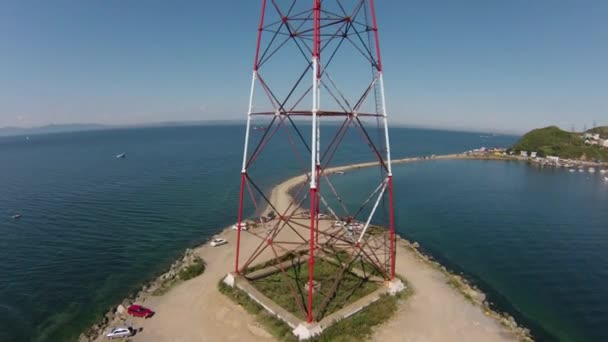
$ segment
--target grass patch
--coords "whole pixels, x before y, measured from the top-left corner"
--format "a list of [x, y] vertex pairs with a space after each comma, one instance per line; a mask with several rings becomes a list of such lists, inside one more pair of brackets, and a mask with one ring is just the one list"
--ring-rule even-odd
[[[405, 279], [400, 278], [406, 286], [405, 290], [394, 296], [385, 295], [378, 300], [357, 313], [332, 325], [324, 330], [322, 334], [311, 339], [309, 341], [319, 342], [340, 341], [360, 341], [369, 338], [373, 332], [373, 328], [387, 321], [396, 312], [399, 302], [404, 300], [412, 294], [412, 289]], [[230, 287], [220, 281], [218, 287], [220, 292], [227, 296], [237, 304], [242, 306], [249, 313], [255, 315], [258, 322], [270, 333], [279, 340], [289, 342], [298, 340], [292, 333], [292, 328], [284, 322], [269, 313], [253, 300], [243, 291], [237, 288]]]
[[[306, 314], [296, 302], [292, 294], [292, 288], [298, 295], [301, 303], [308, 303], [308, 294], [304, 287], [308, 280], [309, 262], [295, 264], [286, 271], [287, 279], [281, 271], [251, 282], [252, 285], [267, 297], [273, 299], [276, 303], [301, 319], [305, 319]], [[371, 293], [379, 288], [379, 284], [358, 276], [347, 269], [324, 310], [320, 314], [315, 309], [313, 313], [318, 320]], [[327, 294], [331, 293], [337, 276], [342, 268], [324, 259], [317, 259], [314, 268], [314, 278], [317, 283], [317, 287], [313, 294], [313, 308], [319, 308], [324, 301]]]
[[182, 280], [188, 280], [193, 278], [201, 274], [205, 271], [205, 262], [199, 257], [195, 257], [191, 264], [181, 269], [178, 273], [179, 278]]
[[231, 287], [220, 281], [218, 285], [219, 291], [231, 299], [232, 301], [241, 306], [249, 313], [255, 315], [258, 322], [265, 327], [268, 332], [281, 341], [299, 341], [292, 333], [292, 329], [289, 325], [267, 312], [264, 308], [254, 301], [243, 291], [235, 287]]
[[154, 296], [160, 296], [168, 292], [172, 288], [183, 281], [191, 279], [204, 273], [206, 265], [204, 260], [196, 255], [188, 264], [180, 269], [176, 270], [176, 273], [168, 272], [169, 276], [164, 279], [159, 281], [156, 288], [150, 293]]
[[[608, 161], [608, 149], [602, 148], [598, 146], [590, 146], [585, 144], [583, 138], [581, 137], [582, 133], [573, 133], [562, 130], [555, 126], [547, 127], [533, 130], [524, 135], [512, 148], [515, 152], [524, 151], [537, 151], [540, 157], [553, 156], [557, 156], [561, 158], [572, 159], [599, 160]], [[607, 128], [598, 127], [598, 134]]]

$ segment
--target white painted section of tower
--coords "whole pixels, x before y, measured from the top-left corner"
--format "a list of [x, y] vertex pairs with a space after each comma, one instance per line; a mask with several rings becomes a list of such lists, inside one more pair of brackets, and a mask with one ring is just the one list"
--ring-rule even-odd
[[385, 93], [384, 90], [383, 76], [382, 72], [379, 72], [379, 77], [381, 93], [382, 108], [383, 114], [382, 112], [383, 117], [385, 134], [385, 139], [386, 153], [387, 163], [388, 175], [392, 177], [392, 168], [391, 164], [390, 145], [389, 136], [388, 123], [388, 119], [386, 107]]
[[[320, 117], [318, 117], [317, 120], [317, 139], [316, 143], [317, 155], [316, 157], [317, 161], [317, 165], [320, 165], [320, 157], [321, 159], [320, 152]], [[317, 98], [316, 96], [317, 110], [321, 109], [320, 102], [320, 88], [319, 83], [320, 85], [320, 79], [316, 79], [317, 85]]]
[[246, 172], [246, 166], [248, 147], [249, 138], [250, 130], [251, 116], [253, 104], [253, 100], [255, 84], [255, 81], [257, 77], [257, 71], [254, 70], [253, 72], [251, 84], [249, 104], [248, 108], [247, 117], [246, 130], [244, 148], [242, 166], [241, 172], [244, 173]]
[[367, 230], [375, 212], [384, 193], [387, 187], [388, 183], [388, 182], [385, 181], [381, 191], [367, 220], [363, 230], [362, 231], [356, 243], [360, 243]]
[[318, 97], [318, 81], [317, 77], [318, 63], [318, 58], [314, 56], [312, 60], [313, 68], [313, 89], [312, 93], [313, 97], [312, 112], [312, 123], [311, 156], [311, 174], [310, 189], [316, 189], [316, 173], [317, 151], [317, 147], [314, 145], [317, 145], [317, 127]]

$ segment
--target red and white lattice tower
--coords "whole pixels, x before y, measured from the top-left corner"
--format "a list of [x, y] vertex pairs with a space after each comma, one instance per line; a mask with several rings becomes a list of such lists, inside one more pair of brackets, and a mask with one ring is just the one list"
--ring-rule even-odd
[[[386, 282], [395, 278], [395, 245], [392, 180], [388, 125], [384, 91], [382, 66], [374, 0], [263, 0], [257, 36], [241, 173], [238, 219], [238, 228], [242, 224], [246, 208], [254, 207], [258, 218], [266, 210], [274, 213], [269, 220], [264, 219], [266, 229], [237, 230], [235, 274], [246, 276], [248, 268], [260, 262], [263, 255], [279, 258], [286, 253], [305, 250], [308, 258], [308, 295], [293, 293], [309, 322], [314, 321], [312, 296], [316, 255], [337, 252], [350, 256], [348, 262], [360, 259], [373, 266]], [[380, 170], [380, 178], [362, 198], [361, 204], [354, 206], [340, 196], [330, 176], [337, 174], [332, 161], [349, 130], [361, 142], [360, 149], [369, 151], [369, 158]], [[266, 194], [256, 181], [254, 169], [261, 163], [266, 171], [274, 163], [283, 165], [291, 162], [300, 168], [303, 182], [296, 186], [290, 204], [279, 203], [273, 194]], [[263, 162], [258, 161], [270, 145], [278, 143], [292, 146], [294, 161], [267, 157]], [[372, 224], [382, 215], [386, 221], [383, 233], [371, 233]], [[241, 239], [255, 239], [256, 249], [245, 250]], [[322, 139], [321, 120], [331, 133]], [[346, 150], [358, 148], [352, 143]], [[347, 156], [340, 164], [349, 163]]]

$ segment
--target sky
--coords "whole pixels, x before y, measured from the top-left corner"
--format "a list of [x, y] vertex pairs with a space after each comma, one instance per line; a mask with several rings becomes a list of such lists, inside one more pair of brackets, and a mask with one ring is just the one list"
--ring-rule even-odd
[[[168, 121], [206, 120], [245, 120], [261, 0], [190, 1], [58, 0], [53, 1], [3, 0], [0, 4], [0, 125], [25, 127], [69, 123], [134, 124]], [[503, 132], [524, 132], [533, 128], [555, 124], [567, 130], [608, 124], [608, 0], [517, 0], [501, 1], [471, 0], [451, 1], [421, 0], [417, 1], [377, 0], [376, 5], [383, 60], [387, 107], [391, 122], [395, 124], [440, 128]]]

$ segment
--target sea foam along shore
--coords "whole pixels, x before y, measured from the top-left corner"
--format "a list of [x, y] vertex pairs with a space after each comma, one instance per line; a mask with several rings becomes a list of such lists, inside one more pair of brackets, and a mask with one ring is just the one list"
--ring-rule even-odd
[[[254, 318], [217, 291], [217, 281], [234, 267], [234, 254], [235, 232], [227, 228], [215, 236], [227, 239], [230, 245], [219, 248], [213, 248], [204, 244], [186, 253], [186, 257], [193, 255], [204, 259], [206, 263], [205, 273], [193, 279], [176, 284], [173, 288], [159, 296], [152, 296], [153, 289], [176, 272], [180, 260], [168, 271], [143, 288], [131, 301], [142, 303], [155, 309], [157, 313], [152, 319], [146, 320], [127, 317], [113, 309], [106, 316], [104, 325], [97, 324], [94, 331], [81, 335], [80, 341], [102, 341], [105, 328], [119, 324], [127, 324], [139, 328], [140, 332], [133, 337], [133, 341], [204, 341], [227, 340], [267, 341], [272, 338]], [[372, 340], [401, 341], [405, 331], [412, 340], [436, 341], [455, 340], [480, 341], [499, 341], [532, 340], [529, 331], [519, 326], [511, 316], [491, 311], [483, 293], [469, 284], [465, 279], [449, 271], [418, 250], [418, 244], [399, 238], [397, 253], [397, 272], [409, 281], [415, 293], [400, 307], [394, 317], [376, 329]], [[272, 189], [272, 201], [278, 204], [278, 210], [284, 209], [291, 201], [290, 190], [307, 179], [303, 174], [286, 180]], [[428, 159], [504, 159], [487, 156], [474, 157], [465, 154], [453, 154], [431, 157], [418, 157], [393, 160], [394, 164], [413, 162]], [[353, 170], [377, 165], [377, 161], [325, 169], [327, 173]], [[241, 249], [252, 250], [257, 244], [257, 240], [244, 237], [241, 241]]]

